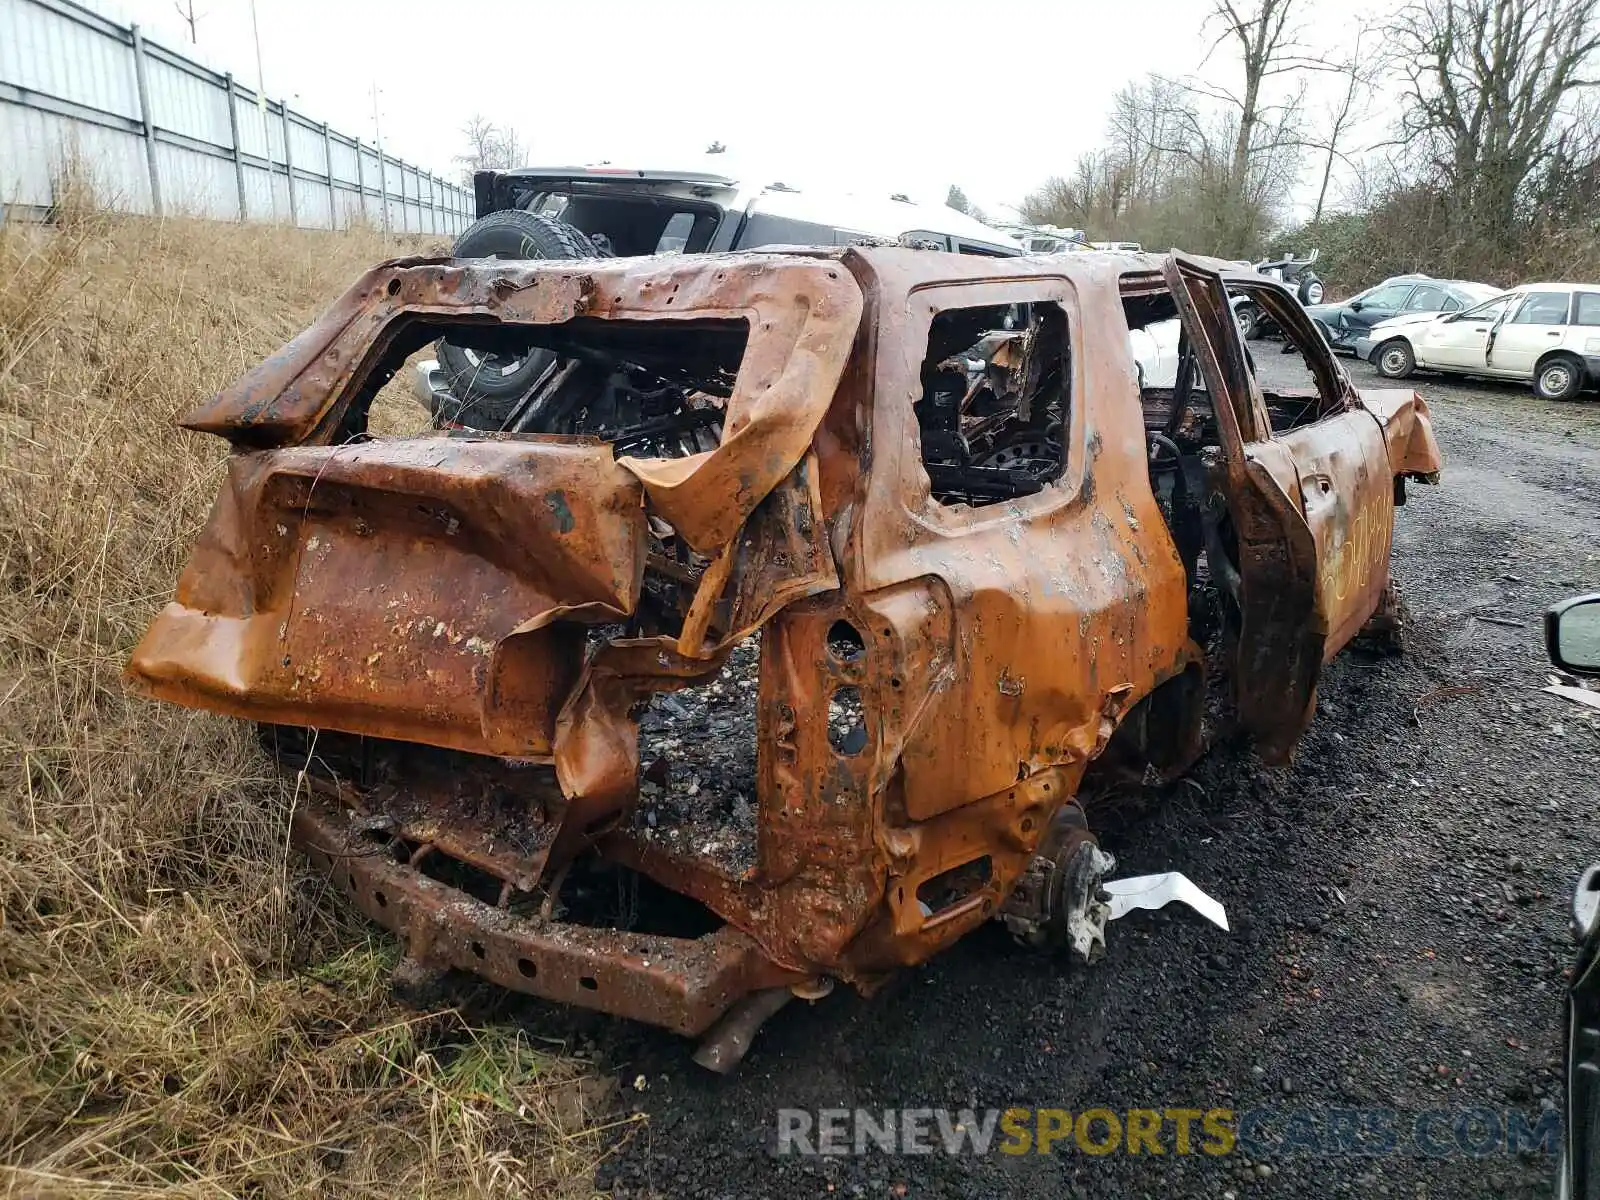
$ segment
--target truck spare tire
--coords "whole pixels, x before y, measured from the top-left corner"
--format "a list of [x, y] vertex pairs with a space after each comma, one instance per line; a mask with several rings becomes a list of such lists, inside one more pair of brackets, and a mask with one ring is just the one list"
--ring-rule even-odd
[[[450, 411], [440, 411], [441, 404], [434, 409], [435, 424], [450, 422], [478, 429], [501, 430], [517, 401], [547, 368], [555, 355], [540, 349], [521, 357], [483, 352], [453, 344], [447, 337], [437, 342], [436, 355], [454, 401]], [[552, 217], [517, 209], [496, 211], [476, 221], [458, 237], [452, 248], [452, 256], [459, 258], [537, 259], [545, 260], [603, 257], [589, 237], [576, 227]]]

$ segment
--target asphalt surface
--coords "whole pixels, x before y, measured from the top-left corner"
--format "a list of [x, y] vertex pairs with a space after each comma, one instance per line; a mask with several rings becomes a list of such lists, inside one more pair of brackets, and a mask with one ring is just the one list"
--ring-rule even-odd
[[[620, 1109], [646, 1114], [602, 1169], [598, 1183], [620, 1197], [869, 1196], [1549, 1196], [1554, 1158], [1505, 1144], [1510, 1112], [1530, 1128], [1561, 1101], [1558, 1036], [1570, 892], [1581, 867], [1600, 856], [1600, 715], [1540, 691], [1549, 674], [1540, 643], [1541, 610], [1561, 596], [1600, 588], [1600, 400], [1549, 405], [1524, 388], [1422, 380], [1446, 463], [1441, 488], [1414, 487], [1397, 521], [1394, 571], [1411, 612], [1407, 652], [1397, 659], [1345, 654], [1325, 674], [1317, 717], [1291, 768], [1265, 769], [1238, 747], [1221, 747], [1154, 805], [1109, 819], [1101, 837], [1126, 875], [1180, 869], [1226, 905], [1233, 931], [1216, 930], [1184, 910], [1134, 914], [1111, 926], [1107, 959], [1086, 969], [1020, 949], [998, 927], [982, 931], [867, 1001], [842, 988], [816, 1005], [792, 1004], [764, 1027], [738, 1075], [719, 1079], [692, 1065], [690, 1043], [641, 1026], [534, 1005], [525, 1013], [532, 1032], [587, 1046], [619, 1081]], [[1178, 1153], [1173, 1122], [1163, 1124], [1164, 1153], [1088, 1155], [1066, 1138], [1049, 1154], [867, 1154], [828, 1158], [776, 1154], [779, 1109], [990, 1107], [1231, 1110], [1239, 1142], [1225, 1154]], [[1259, 343], [1263, 372], [1281, 371], [1272, 343]], [[1359, 386], [1382, 386], [1363, 363], [1352, 365]]]

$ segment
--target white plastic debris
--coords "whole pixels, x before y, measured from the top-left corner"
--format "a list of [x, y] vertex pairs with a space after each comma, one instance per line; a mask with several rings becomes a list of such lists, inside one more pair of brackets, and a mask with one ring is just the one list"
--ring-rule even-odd
[[1229, 926], [1224, 906], [1178, 871], [1116, 880], [1103, 881], [1101, 889], [1109, 895], [1109, 920], [1116, 920], [1135, 909], [1157, 910], [1174, 901], [1188, 905], [1203, 917], [1223, 930], [1228, 932]]
[[1579, 704], [1600, 710], [1600, 693], [1583, 688], [1562, 684], [1554, 677], [1550, 677], [1550, 684], [1541, 689], [1543, 692], [1559, 696]]

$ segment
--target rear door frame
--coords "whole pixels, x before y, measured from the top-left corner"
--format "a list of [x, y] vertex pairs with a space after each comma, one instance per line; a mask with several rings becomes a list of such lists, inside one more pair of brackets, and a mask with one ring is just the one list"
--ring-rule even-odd
[[[1508, 310], [1490, 333], [1485, 358], [1485, 373], [1499, 378], [1532, 379], [1536, 373], [1539, 361], [1548, 351], [1563, 348], [1569, 334], [1575, 303], [1575, 290], [1566, 291], [1565, 319], [1558, 325], [1546, 322], [1519, 324], [1515, 318], [1537, 295], [1561, 295], [1561, 290], [1548, 287], [1534, 287], [1523, 293], [1521, 300], [1515, 307]], [[1514, 352], [1520, 357], [1527, 353], [1527, 366], [1510, 365], [1503, 361], [1495, 363], [1496, 349], [1504, 345], [1509, 330], [1526, 331], [1533, 348], [1527, 351], [1519, 348]]]
[[[1383, 432], [1301, 307], [1282, 287], [1264, 280], [1228, 276], [1181, 255], [1171, 255], [1162, 267], [1208, 388], [1218, 428], [1220, 454], [1210, 473], [1226, 502], [1235, 535], [1237, 638], [1231, 665], [1234, 704], [1241, 724], [1255, 736], [1260, 754], [1269, 761], [1285, 761], [1311, 718], [1322, 665], [1374, 611], [1386, 586], [1394, 504], [1393, 483]], [[1265, 401], [1248, 361], [1228, 304], [1228, 289], [1249, 291], [1300, 349], [1317, 380], [1319, 401], [1314, 419], [1274, 436]]]

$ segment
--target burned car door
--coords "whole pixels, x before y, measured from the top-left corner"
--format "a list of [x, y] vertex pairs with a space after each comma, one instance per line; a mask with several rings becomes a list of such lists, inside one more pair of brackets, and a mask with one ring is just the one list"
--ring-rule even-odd
[[[972, 821], [993, 796], [1007, 809], [1058, 768], [1069, 793], [1124, 711], [1188, 662], [1183, 570], [1148, 483], [1135, 370], [1117, 291], [1116, 265], [1056, 275], [1047, 262], [1018, 261], [1011, 279], [983, 278], [953, 260], [907, 255], [887, 261], [863, 289], [880, 297], [870, 419], [871, 468], [859, 497], [844, 573], [882, 617], [875, 626], [902, 648], [900, 677], [892, 681], [883, 727], [906, 813], [929, 840], [939, 825]], [[997, 878], [1009, 867], [992, 851]]]
[[[1235, 645], [1230, 669], [1237, 715], [1267, 759], [1285, 759], [1312, 715], [1316, 684], [1323, 663], [1350, 641], [1379, 606], [1389, 582], [1388, 566], [1394, 518], [1395, 476], [1407, 462], [1420, 401], [1380, 397], [1376, 407], [1359, 398], [1328, 350], [1292, 301], [1264, 283], [1256, 285], [1258, 302], [1274, 314], [1319, 381], [1315, 392], [1264, 396], [1229, 317], [1227, 289], [1241, 283], [1175, 254], [1163, 267], [1212, 401], [1219, 442], [1208, 471], [1227, 508], [1233, 538], [1223, 549], [1232, 562], [1215, 564], [1236, 609]], [[1411, 472], [1425, 478], [1438, 470], [1431, 434], [1424, 427]]]

